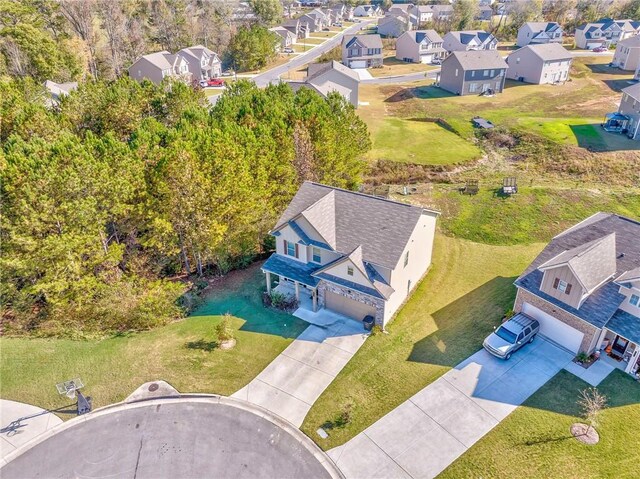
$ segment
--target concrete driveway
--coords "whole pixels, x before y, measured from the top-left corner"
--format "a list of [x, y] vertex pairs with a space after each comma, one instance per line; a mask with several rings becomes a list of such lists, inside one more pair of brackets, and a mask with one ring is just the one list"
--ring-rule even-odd
[[301, 308], [294, 314], [312, 324], [254, 379], [246, 386], [231, 396], [259, 405], [299, 427], [313, 404], [362, 345], [368, 336], [361, 323], [324, 309], [319, 310], [316, 314]]
[[532, 344], [526, 345], [508, 361], [499, 360], [483, 350], [476, 353], [392, 411], [347, 443], [328, 452], [347, 478], [433, 478], [488, 432], [573, 359], [573, 354], [539, 337]]

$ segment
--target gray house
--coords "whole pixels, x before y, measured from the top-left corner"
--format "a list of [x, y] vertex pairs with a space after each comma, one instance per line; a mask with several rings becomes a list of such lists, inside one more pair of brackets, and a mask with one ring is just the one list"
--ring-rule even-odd
[[363, 35], [345, 35], [342, 40], [342, 60], [343, 64], [351, 68], [363, 68], [378, 67], [383, 65], [382, 42], [380, 35], [376, 34], [367, 34]]
[[410, 20], [409, 15], [401, 11], [395, 11], [394, 13], [388, 14], [384, 17], [378, 20], [378, 26], [377, 33], [385, 37], [397, 38], [404, 33], [413, 29], [414, 25]]
[[562, 27], [556, 22], [527, 22], [522, 25], [518, 31], [517, 42], [517, 46], [523, 47], [530, 44], [562, 43], [563, 35]]
[[628, 136], [633, 139], [640, 140], [640, 83], [622, 89], [622, 97], [618, 112], [618, 114], [627, 117], [627, 121], [626, 128]]
[[613, 57], [612, 64], [623, 70], [632, 71], [636, 71], [640, 66], [640, 34], [623, 40], [618, 43]]
[[575, 43], [578, 48], [589, 49], [602, 46], [608, 48], [612, 45], [617, 45], [618, 42], [632, 36], [640, 34], [640, 22], [627, 19], [620, 20], [603, 19], [597, 22], [584, 24], [576, 28], [575, 37]]
[[191, 74], [189, 70], [189, 64], [183, 56], [176, 54], [172, 54], [167, 51], [162, 51], [155, 53], [144, 55], [131, 65], [128, 70], [130, 77], [138, 81], [142, 81], [147, 79], [156, 84], [160, 84], [164, 78], [169, 77], [191, 83]]
[[314, 63], [310, 64], [307, 70], [307, 78], [302, 82], [289, 82], [290, 86], [296, 91], [302, 87], [310, 88], [326, 98], [330, 92], [336, 92], [340, 94], [356, 108], [358, 107], [358, 99], [359, 77], [355, 71], [336, 61], [331, 61], [324, 63]]
[[508, 65], [496, 50], [492, 50], [486, 51], [469, 51], [465, 52], [455, 51], [443, 61], [439, 79], [440, 88], [459, 95], [473, 95], [493, 93], [499, 93], [503, 91]]
[[491, 6], [487, 5], [479, 6], [478, 13], [476, 16], [476, 20], [483, 21], [488, 21], [492, 20], [493, 14], [493, 10]]
[[188, 64], [189, 71], [192, 79], [197, 81], [220, 77], [221, 73], [221, 63], [217, 54], [211, 50], [201, 45], [191, 47], [182, 49], [177, 54], [185, 59]]
[[307, 27], [307, 24], [302, 22], [298, 19], [288, 19], [280, 26], [286, 29], [296, 35], [296, 39], [303, 39], [309, 37], [309, 31]]
[[283, 49], [290, 47], [297, 39], [295, 34], [291, 31], [281, 26], [277, 26], [279, 27], [275, 27], [268, 29], [277, 34], [280, 38], [280, 48]]
[[417, 63], [430, 63], [435, 59], [439, 59], [443, 58], [446, 52], [442, 46], [444, 41], [435, 30], [419, 30], [406, 32], [397, 39], [396, 44], [396, 58], [403, 61]]
[[498, 40], [491, 34], [482, 30], [470, 30], [468, 31], [452, 31], [447, 33], [443, 39], [443, 46], [448, 52], [459, 51], [484, 50], [494, 50], [497, 48]]
[[506, 76], [510, 79], [536, 84], [551, 84], [564, 82], [568, 80], [571, 65], [573, 57], [563, 46], [557, 43], [550, 43], [546, 44], [532, 44], [517, 50], [510, 54], [506, 60], [509, 66]]
[[46, 80], [44, 84], [45, 89], [49, 92], [49, 98], [45, 102], [48, 107], [57, 106], [60, 102], [61, 98], [68, 95], [72, 91], [76, 90], [78, 87], [78, 82], [57, 83], [50, 80]]

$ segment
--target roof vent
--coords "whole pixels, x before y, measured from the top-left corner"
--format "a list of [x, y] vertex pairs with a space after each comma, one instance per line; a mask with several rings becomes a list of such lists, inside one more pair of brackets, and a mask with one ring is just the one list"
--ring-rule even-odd
[[624, 257], [625, 257], [625, 253], [623, 252], [618, 255], [618, 259], [620, 259]]

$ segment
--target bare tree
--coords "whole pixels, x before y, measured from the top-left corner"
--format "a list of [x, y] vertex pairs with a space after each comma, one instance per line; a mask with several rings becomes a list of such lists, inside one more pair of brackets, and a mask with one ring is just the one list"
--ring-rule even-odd
[[293, 135], [295, 155], [293, 163], [300, 181], [312, 180], [316, 180], [314, 167], [315, 159], [313, 144], [309, 132], [305, 126], [299, 121], [294, 127]]
[[93, 27], [93, 16], [95, 9], [95, 0], [59, 0], [61, 11], [76, 34], [84, 41], [87, 46], [89, 54], [89, 71], [96, 79], [98, 75], [98, 69], [96, 59], [96, 49], [97, 39]]
[[123, 67], [123, 55], [125, 48], [125, 40], [126, 36], [127, 20], [122, 9], [122, 5], [119, 1], [107, 0], [98, 0], [96, 6], [97, 14], [101, 21], [101, 26], [104, 30], [107, 38], [107, 42], [111, 60], [110, 65], [115, 77], [119, 77], [122, 73]]
[[594, 386], [581, 391], [578, 403], [582, 410], [584, 418], [588, 421], [588, 427], [585, 433], [587, 437], [591, 430], [598, 425], [600, 414], [607, 404], [607, 398], [602, 394]]

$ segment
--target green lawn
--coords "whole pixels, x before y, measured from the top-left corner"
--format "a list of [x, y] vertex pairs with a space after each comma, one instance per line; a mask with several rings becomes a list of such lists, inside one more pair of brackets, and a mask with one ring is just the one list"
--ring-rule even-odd
[[595, 446], [583, 445], [573, 438], [569, 431], [571, 424], [584, 421], [576, 404], [580, 391], [589, 385], [566, 371], [562, 371], [450, 466], [438, 477], [442, 479], [473, 478], [561, 478], [566, 479], [601, 478], [624, 479], [638, 478], [640, 471], [640, 440], [637, 432], [640, 421], [640, 384], [622, 372], [615, 371], [598, 387], [608, 398], [608, 408], [603, 411], [598, 429], [601, 441]]
[[309, 50], [315, 46], [316, 45], [304, 44], [294, 44], [290, 46], [295, 52], [302, 53]]
[[373, 160], [385, 159], [416, 164], [428, 164], [435, 165], [459, 163], [478, 158], [481, 153], [477, 147], [433, 122], [395, 118], [386, 118], [372, 134], [373, 148], [368, 154], [368, 158]]
[[299, 41], [297, 42], [301, 44], [314, 45], [318, 45], [324, 43], [326, 40], [326, 38], [319, 38], [307, 37], [309, 38], [297, 40]]
[[[94, 341], [78, 341], [55, 339], [0, 338], [0, 360], [1, 398], [25, 402], [48, 408], [60, 407], [68, 403], [67, 399], [59, 397], [55, 389], [55, 383], [76, 377], [81, 377], [86, 386], [86, 393], [94, 397], [94, 405], [99, 407], [122, 400], [142, 383], [157, 379], [165, 379], [180, 391], [231, 394], [245, 385], [267, 366], [307, 325], [292, 316], [263, 308], [259, 298], [264, 281], [257, 264], [248, 270], [232, 273], [195, 314], [184, 320], [152, 331]], [[237, 345], [233, 350], [223, 351], [215, 348], [215, 326], [226, 311], [234, 314], [233, 326], [236, 330]]]
[[480, 184], [481, 188], [478, 194], [473, 196], [460, 194], [456, 185], [436, 185], [420, 194], [410, 197], [413, 201], [429, 207], [434, 207], [443, 213], [440, 218], [440, 228], [448, 235], [482, 243], [506, 245], [548, 241], [554, 235], [598, 211], [615, 212], [640, 220], [640, 194], [636, 191], [626, 191], [616, 192], [580, 189], [578, 185], [571, 185], [548, 187], [528, 187], [531, 178], [521, 175], [518, 179], [519, 185], [519, 193], [507, 198], [495, 195], [502, 183], [502, 176], [495, 177], [493, 187], [485, 180]]
[[[368, 339], [359, 351], [316, 402], [304, 422], [302, 430], [311, 437], [324, 449], [335, 447], [351, 438], [474, 352], [481, 348], [482, 341], [506, 310], [512, 306], [515, 294], [513, 281], [543, 247], [539, 244], [506, 247], [484, 245], [438, 235], [436, 239], [432, 269], [388, 328], [389, 334], [378, 334]], [[345, 426], [330, 429], [328, 439], [321, 439], [314, 431], [327, 422], [334, 422], [347, 407], [351, 407], [351, 419]]]

